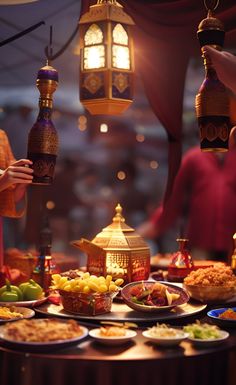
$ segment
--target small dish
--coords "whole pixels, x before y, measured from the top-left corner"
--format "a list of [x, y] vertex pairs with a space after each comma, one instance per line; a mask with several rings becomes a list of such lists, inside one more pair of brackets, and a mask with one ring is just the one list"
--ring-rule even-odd
[[229, 333], [227, 331], [221, 330], [220, 331], [220, 336], [217, 338], [202, 339], [196, 338], [188, 337], [188, 340], [192, 342], [195, 346], [202, 347], [210, 347], [213, 345], [215, 345], [223, 342], [229, 337]]
[[184, 340], [188, 338], [189, 334], [181, 330], [178, 330], [178, 336], [164, 337], [159, 336], [157, 337], [153, 335], [152, 336], [150, 329], [149, 329], [142, 332], [142, 335], [150, 341], [157, 344], [161, 346], [166, 346], [166, 347], [170, 346], [174, 346], [178, 345]]
[[11, 309], [15, 312], [19, 313], [23, 316], [21, 317], [16, 317], [8, 319], [5, 319], [0, 317], [0, 324], [4, 323], [9, 322], [15, 321], [23, 319], [28, 319], [32, 318], [35, 314], [34, 310], [32, 309], [27, 308], [23, 307], [17, 307], [11, 306]]
[[236, 307], [230, 307], [232, 308], [226, 307], [228, 308], [223, 308], [213, 309], [207, 312], [207, 316], [213, 320], [214, 322], [220, 326], [227, 327], [236, 327], [236, 319], [228, 318], [220, 318], [219, 315], [230, 309], [236, 312]]
[[171, 283], [164, 282], [160, 281], [158, 283], [163, 285], [167, 287], [169, 293], [178, 294], [179, 298], [173, 301], [171, 305], [159, 306], [153, 306], [141, 304], [136, 303], [131, 300], [131, 293], [134, 287], [137, 287], [144, 284], [145, 289], [151, 289], [156, 282], [157, 281], [139, 281], [133, 282], [128, 284], [122, 288], [121, 293], [125, 303], [131, 308], [137, 311], [148, 312], [153, 312], [157, 313], [159, 312], [168, 311], [177, 306], [185, 304], [189, 301], [189, 296], [187, 292], [180, 287]]
[[100, 332], [100, 328], [94, 328], [96, 329], [91, 329], [89, 332], [89, 336], [93, 338], [97, 341], [103, 344], [108, 345], [118, 345], [123, 344], [129, 341], [137, 335], [136, 331], [134, 331], [130, 329], [126, 329], [126, 334], [123, 336], [118, 336], [106, 337], [101, 335]]

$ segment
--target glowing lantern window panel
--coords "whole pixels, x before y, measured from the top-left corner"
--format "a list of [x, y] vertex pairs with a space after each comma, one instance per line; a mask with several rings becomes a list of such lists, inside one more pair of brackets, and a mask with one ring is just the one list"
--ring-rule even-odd
[[97, 68], [101, 68], [105, 67], [105, 47], [102, 45], [95, 45], [97, 46], [85, 47], [84, 52], [84, 69], [88, 70], [91, 69]]
[[96, 24], [92, 24], [88, 29], [86, 33], [84, 38], [85, 46], [91, 45], [100, 44], [103, 42], [103, 33], [100, 27]]
[[116, 68], [123, 69], [130, 69], [130, 60], [129, 51], [128, 47], [127, 47], [115, 45], [112, 48], [112, 66]]
[[88, 11], [82, 15], [79, 22], [80, 28], [80, 54], [82, 59], [80, 69], [80, 100], [84, 107], [93, 115], [99, 114], [118, 115], [124, 112], [133, 101], [134, 58], [133, 51], [132, 26], [134, 23], [131, 17], [124, 12], [123, 6], [115, 0], [97, 0], [96, 4], [90, 6]]
[[114, 27], [113, 32], [113, 42], [119, 44], [126, 45], [127, 47], [128, 43], [128, 35], [126, 31], [122, 25], [120, 24], [118, 24]]

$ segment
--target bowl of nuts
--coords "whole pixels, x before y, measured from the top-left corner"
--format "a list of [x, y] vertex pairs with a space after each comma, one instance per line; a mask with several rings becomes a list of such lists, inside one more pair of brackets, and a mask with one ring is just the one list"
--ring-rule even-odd
[[236, 277], [233, 273], [232, 269], [228, 266], [226, 266], [222, 263], [218, 263], [211, 267], [200, 269], [193, 271], [184, 279], [183, 286], [190, 296], [191, 297], [201, 302], [208, 303], [223, 303], [236, 297]]

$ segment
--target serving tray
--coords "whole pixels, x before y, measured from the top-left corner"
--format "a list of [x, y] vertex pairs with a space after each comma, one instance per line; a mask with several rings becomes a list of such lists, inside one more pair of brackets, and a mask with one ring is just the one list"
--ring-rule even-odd
[[106, 321], [118, 321], [127, 322], [144, 323], [148, 323], [162, 321], [166, 321], [185, 317], [193, 315], [198, 313], [205, 309], [207, 305], [206, 304], [198, 303], [193, 301], [189, 301], [188, 303], [178, 306], [170, 310], [165, 312], [155, 313], [150, 313], [138, 312], [129, 308], [126, 304], [122, 303], [113, 303], [111, 312], [94, 316], [79, 315], [67, 312], [63, 309], [62, 305], [44, 304], [39, 307], [35, 308], [35, 312], [51, 316], [55, 316], [69, 318], [73, 318], [79, 320], [83, 320], [95, 322]]

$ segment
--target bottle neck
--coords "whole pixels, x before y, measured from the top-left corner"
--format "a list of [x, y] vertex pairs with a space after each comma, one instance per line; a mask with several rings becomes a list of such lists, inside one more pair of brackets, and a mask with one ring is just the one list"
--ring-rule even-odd
[[50, 258], [51, 256], [51, 246], [50, 245], [46, 246], [40, 247], [40, 257]]
[[42, 119], [49, 120], [51, 119], [52, 111], [52, 109], [48, 107], [42, 106], [40, 106], [38, 117], [38, 119]]
[[44, 96], [41, 95], [39, 99], [39, 107], [40, 109], [47, 108], [52, 110], [53, 106], [53, 102], [52, 98], [48, 95]]

